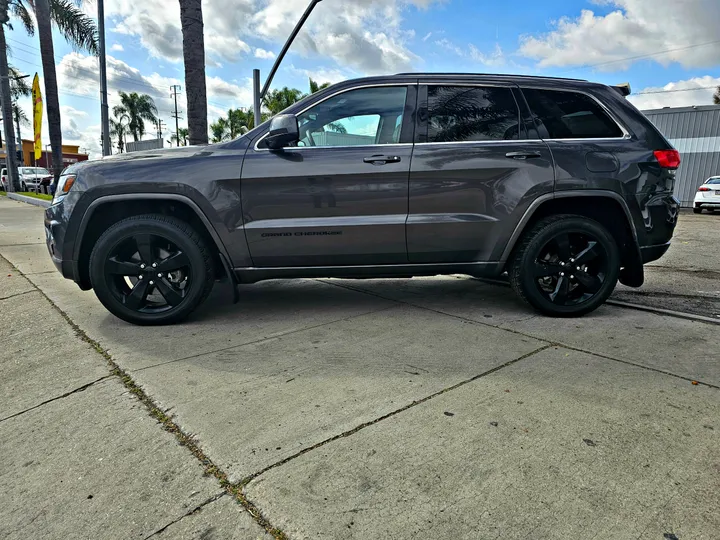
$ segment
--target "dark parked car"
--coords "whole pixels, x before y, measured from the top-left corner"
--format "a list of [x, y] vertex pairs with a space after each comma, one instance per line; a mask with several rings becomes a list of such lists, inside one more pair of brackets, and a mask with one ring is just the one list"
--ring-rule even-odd
[[139, 324], [173, 323], [184, 318], [206, 298], [216, 279], [226, 274], [237, 284], [277, 278], [341, 277], [346, 278], [401, 277], [462, 273], [480, 277], [497, 277], [506, 272], [515, 291], [538, 311], [555, 316], [577, 316], [593, 311], [607, 299], [618, 282], [637, 287], [643, 283], [643, 264], [660, 258], [667, 250], [677, 221], [678, 203], [672, 196], [679, 154], [646, 118], [624, 98], [630, 90], [577, 80], [499, 75], [407, 74], [343, 82], [311, 96], [236, 140], [208, 146], [133, 153], [71, 166], [64, 172], [45, 218], [48, 249], [58, 269], [85, 290], [92, 289], [108, 310], [124, 320]]

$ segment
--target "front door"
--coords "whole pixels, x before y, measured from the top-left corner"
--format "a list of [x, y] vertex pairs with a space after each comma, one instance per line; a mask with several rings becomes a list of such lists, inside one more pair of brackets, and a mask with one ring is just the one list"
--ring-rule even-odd
[[272, 152], [260, 141], [247, 152], [242, 173], [241, 185], [245, 232], [254, 266], [261, 267], [331, 266], [406, 263], [407, 259], [405, 227], [408, 211], [408, 181], [412, 151], [412, 114], [416, 100], [416, 86], [391, 85], [344, 90], [317, 103], [297, 115], [301, 139], [299, 145]]
[[552, 155], [548, 147], [527, 125], [518, 102], [522, 97], [514, 85], [497, 83], [456, 85], [433, 82], [420, 87], [418, 119], [418, 136], [411, 165], [409, 214], [407, 229], [408, 254], [410, 263], [496, 262], [512, 230], [532, 201], [540, 195], [553, 192], [554, 176]]

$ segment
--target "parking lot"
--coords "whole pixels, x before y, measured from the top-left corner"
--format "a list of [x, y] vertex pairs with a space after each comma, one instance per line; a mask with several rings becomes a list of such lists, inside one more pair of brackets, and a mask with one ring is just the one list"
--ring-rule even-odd
[[[242, 287], [240, 304], [233, 305], [229, 284], [218, 283], [210, 299], [183, 325], [154, 328], [133, 327], [109, 315], [91, 292], [83, 292], [56, 272], [45, 249], [41, 209], [0, 197], [0, 415], [0, 538], [98, 538], [239, 539], [270, 538], [444, 539], [515, 538], [714, 539], [720, 530], [720, 325], [608, 304], [583, 319], [551, 319], [534, 314], [504, 286], [462, 277], [359, 281], [343, 280], [274, 281]], [[720, 320], [720, 215], [682, 214], [675, 244], [667, 256], [648, 268], [646, 285], [638, 291], [620, 287], [614, 299]]]

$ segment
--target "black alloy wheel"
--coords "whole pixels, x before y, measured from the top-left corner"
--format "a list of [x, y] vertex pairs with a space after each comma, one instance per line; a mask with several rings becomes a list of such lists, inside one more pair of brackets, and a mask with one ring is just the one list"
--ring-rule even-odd
[[554, 316], [578, 316], [591, 312], [604, 303], [615, 288], [620, 270], [620, 257], [615, 239], [600, 223], [584, 217], [564, 215], [548, 218], [539, 222], [523, 239], [517, 251], [509, 270], [511, 284], [519, 296], [543, 313]]
[[162, 313], [180, 305], [192, 283], [192, 272], [188, 256], [169, 240], [155, 234], [139, 233], [126, 238], [115, 246], [105, 263], [105, 279], [112, 293], [129, 309], [142, 313]]
[[90, 281], [97, 297], [110, 312], [128, 322], [144, 325], [172, 324], [185, 318], [207, 297], [214, 283], [215, 273], [212, 255], [202, 236], [188, 224], [175, 218], [161, 215], [150, 214], [130, 217], [115, 224], [106, 231], [97, 242], [90, 258]]

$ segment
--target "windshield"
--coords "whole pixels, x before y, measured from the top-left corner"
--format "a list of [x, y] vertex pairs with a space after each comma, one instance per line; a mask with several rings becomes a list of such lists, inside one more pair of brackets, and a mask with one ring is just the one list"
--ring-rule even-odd
[[706, 182], [706, 184], [711, 185], [720, 185], [720, 177], [711, 177], [713, 178], [709, 178]]

